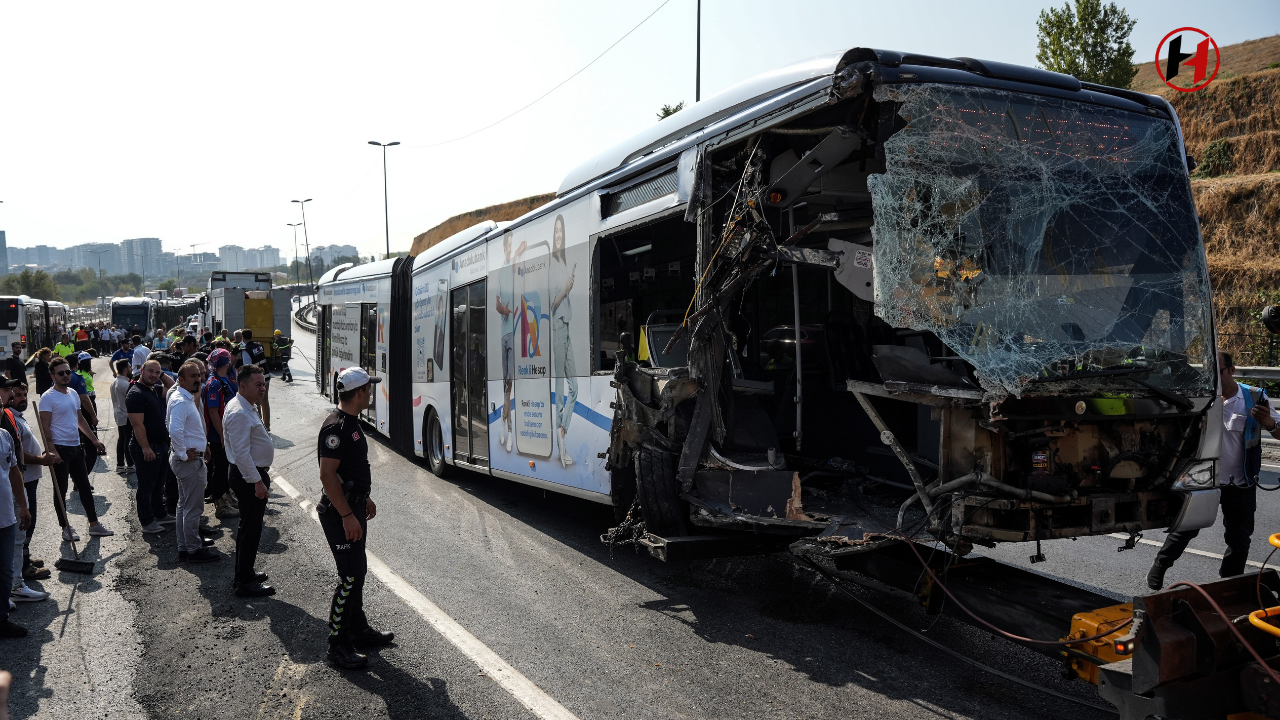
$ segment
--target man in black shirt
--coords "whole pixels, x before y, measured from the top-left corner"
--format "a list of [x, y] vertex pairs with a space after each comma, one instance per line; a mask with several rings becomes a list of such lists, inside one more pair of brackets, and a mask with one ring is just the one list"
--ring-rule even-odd
[[338, 408], [325, 419], [318, 437], [318, 453], [324, 496], [317, 506], [320, 521], [338, 570], [339, 583], [334, 592], [330, 616], [328, 658], [342, 668], [359, 668], [367, 665], [367, 656], [357, 651], [356, 646], [382, 645], [393, 641], [393, 633], [376, 631], [369, 626], [363, 608], [363, 587], [367, 570], [365, 535], [368, 520], [376, 516], [376, 505], [370, 497], [371, 479], [367, 440], [357, 415], [368, 407], [373, 385], [380, 382], [380, 378], [371, 378], [362, 368], [348, 368], [339, 375], [336, 385], [339, 395]]
[[26, 368], [21, 358], [23, 346], [21, 342], [13, 342], [11, 350], [11, 354], [5, 361], [6, 372], [10, 380], [20, 380], [26, 383]]
[[125, 403], [133, 433], [129, 446], [129, 451], [134, 460], [137, 478], [136, 505], [142, 532], [150, 534], [164, 533], [164, 525], [173, 524], [176, 520], [168, 515], [163, 498], [163, 491], [168, 472], [169, 434], [165, 423], [166, 408], [160, 363], [149, 358], [143, 365], [139, 377], [131, 386], [126, 396]]

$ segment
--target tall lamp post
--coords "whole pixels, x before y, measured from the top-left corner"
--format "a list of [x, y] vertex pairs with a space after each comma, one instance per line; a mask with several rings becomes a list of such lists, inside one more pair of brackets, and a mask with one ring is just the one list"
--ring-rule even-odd
[[309, 283], [314, 286], [314, 279], [310, 262], [309, 245], [309, 241], [305, 217], [305, 203], [313, 200], [309, 198], [304, 200], [292, 200], [292, 202], [300, 204], [302, 219], [301, 223], [304, 231], [304, 246], [307, 256], [307, 263], [309, 279]]
[[388, 209], [387, 186], [386, 148], [399, 145], [398, 141], [383, 144], [376, 141], [369, 141], [370, 145], [378, 146], [382, 148], [382, 152], [384, 171], [384, 218], [386, 234], [386, 258], [390, 258], [389, 233], [389, 214]]
[[295, 282], [300, 282], [300, 264], [298, 260], [296, 241], [296, 237], [297, 227], [303, 223], [287, 223], [287, 225], [293, 228], [293, 242], [295, 250], [295, 260], [294, 264], [295, 276]]

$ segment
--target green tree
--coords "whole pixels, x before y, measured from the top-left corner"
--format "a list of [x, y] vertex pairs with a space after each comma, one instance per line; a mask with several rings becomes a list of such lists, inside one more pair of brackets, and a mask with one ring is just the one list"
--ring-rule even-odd
[[1082, 81], [1128, 89], [1138, 71], [1133, 62], [1134, 50], [1128, 39], [1136, 22], [1113, 2], [1103, 6], [1101, 0], [1074, 0], [1074, 7], [1069, 3], [1060, 8], [1042, 10], [1037, 20], [1038, 36], [1037, 60], [1045, 69], [1072, 75]]
[[157, 287], [160, 290], [166, 290], [172, 292], [177, 286], [177, 281], [173, 278], [168, 278], [160, 283]]
[[63, 270], [56, 273], [51, 277], [53, 281], [60, 285], [83, 285], [84, 279], [80, 273], [72, 270]]
[[684, 100], [674, 105], [664, 104], [656, 115], [658, 120], [660, 121], [682, 110], [685, 106]]
[[48, 273], [42, 270], [33, 271], [25, 268], [21, 273], [7, 275], [0, 279], [0, 293], [11, 295], [26, 295], [35, 299], [48, 300], [60, 300], [61, 296], [58, 285]]

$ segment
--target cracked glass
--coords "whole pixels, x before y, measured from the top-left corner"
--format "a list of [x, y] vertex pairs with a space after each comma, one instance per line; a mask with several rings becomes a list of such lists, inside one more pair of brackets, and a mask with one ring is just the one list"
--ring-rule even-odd
[[[1106, 388], [1149, 395], [1128, 376], [1185, 395], [1212, 395], [1215, 369], [1207, 265], [1176, 129], [1171, 121], [1102, 106], [982, 88], [920, 84], [876, 87], [875, 100], [894, 103], [905, 125], [885, 142], [886, 172], [869, 177], [874, 214], [876, 314], [892, 326], [932, 332], [970, 364], [989, 397]], [[1117, 370], [1133, 371], [1108, 377], [1071, 377]]]

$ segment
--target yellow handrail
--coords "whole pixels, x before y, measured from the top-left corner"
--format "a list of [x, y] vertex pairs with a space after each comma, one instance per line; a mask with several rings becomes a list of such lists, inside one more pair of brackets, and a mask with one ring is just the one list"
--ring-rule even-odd
[[[1253, 611], [1249, 616], [1250, 623], [1256, 627], [1276, 637], [1280, 637], [1280, 628], [1266, 621], [1266, 618], [1274, 616], [1280, 616], [1280, 607], [1274, 607], [1264, 610]], [[1270, 544], [1277, 548], [1280, 548], [1280, 533], [1270, 535], [1269, 540]]]

